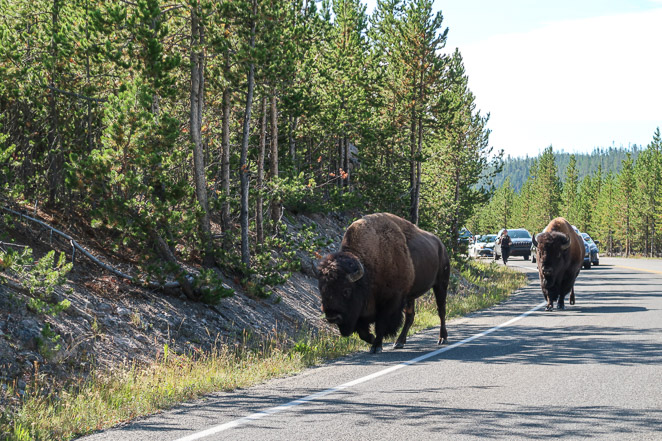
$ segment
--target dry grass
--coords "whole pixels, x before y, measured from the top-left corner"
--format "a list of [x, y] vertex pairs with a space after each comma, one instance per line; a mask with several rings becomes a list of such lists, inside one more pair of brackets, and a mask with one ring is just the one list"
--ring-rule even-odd
[[[272, 378], [294, 374], [309, 366], [367, 348], [356, 336], [345, 338], [330, 334], [313, 337], [309, 335], [303, 337], [293, 346], [276, 340], [263, 343], [258, 349], [248, 350], [242, 347], [225, 348], [209, 353], [188, 355], [172, 354], [166, 345], [157, 360], [148, 367], [128, 367], [110, 374], [99, 373], [55, 396], [44, 397], [39, 392], [43, 385], [37, 380], [29, 386], [21, 407], [16, 412], [0, 414], [0, 437], [12, 440], [56, 440], [69, 439], [164, 409], [181, 402], [197, 398], [214, 391], [234, 389], [254, 385]], [[497, 265], [472, 262], [457, 276], [452, 277], [451, 286], [455, 294], [448, 297], [447, 318], [457, 317], [502, 302], [512, 291], [526, 284], [524, 276]], [[416, 320], [411, 332], [439, 325], [434, 297], [428, 294], [418, 302]], [[14, 393], [10, 387], [5, 393]]]

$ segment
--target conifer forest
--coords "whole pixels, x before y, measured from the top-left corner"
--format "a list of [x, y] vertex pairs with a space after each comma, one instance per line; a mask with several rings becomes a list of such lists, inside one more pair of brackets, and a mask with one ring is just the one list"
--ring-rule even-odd
[[[662, 253], [662, 138], [658, 127], [653, 134], [652, 140], [645, 148], [623, 149], [604, 152], [595, 152], [591, 155], [561, 154], [560, 159], [566, 159], [564, 172], [559, 171], [559, 157], [550, 146], [539, 156], [530, 160], [528, 175], [518, 192], [514, 188], [509, 176], [505, 177], [502, 184], [494, 191], [489, 203], [479, 208], [467, 224], [471, 231], [496, 233], [500, 228], [524, 227], [534, 234], [541, 231], [555, 216], [563, 216], [581, 231], [589, 233], [593, 239], [599, 241], [601, 252], [609, 255], [659, 257]], [[577, 156], [588, 162], [602, 161], [608, 165], [604, 169], [600, 163], [590, 172], [581, 172]], [[615, 163], [612, 158], [620, 155], [625, 156]]]
[[212, 267], [269, 282], [289, 263], [272, 259], [275, 248], [286, 255], [292, 241], [283, 225], [283, 215], [301, 212], [330, 213], [358, 208], [362, 213], [388, 211], [409, 219], [454, 245], [460, 229], [490, 195], [490, 176], [501, 161], [488, 145], [488, 116], [477, 109], [459, 51], [444, 52], [447, 33], [441, 13], [434, 13], [431, 0], [384, 0], [369, 17], [360, 0], [311, 1], [197, 0], [176, 3], [159, 0], [120, 1], [4, 0], [0, 1], [0, 181], [2, 204], [60, 211], [64, 222], [86, 228], [111, 243], [114, 250], [132, 250], [143, 273], [180, 279], [187, 296], [196, 297], [194, 282], [183, 276], [183, 262], [199, 264], [202, 276], [213, 277]]
[[0, 0], [0, 196], [4, 206], [23, 209], [47, 208], [62, 215], [60, 221], [94, 233], [114, 250], [130, 250], [139, 272], [162, 279], [176, 278], [189, 298], [202, 296], [182, 265], [193, 264], [201, 268], [197, 276], [207, 281], [219, 275], [218, 270], [270, 285], [294, 262], [287, 257], [294, 243], [282, 220], [288, 213], [387, 212], [397, 214], [440, 236], [454, 254], [458, 252], [458, 235], [463, 227], [486, 234], [504, 226], [540, 231], [553, 216], [562, 215], [602, 242], [606, 252], [658, 255], [662, 250], [662, 146], [658, 129], [648, 146], [622, 159], [616, 170], [598, 168], [580, 175], [573, 156], [560, 177], [551, 147], [531, 162], [526, 182], [516, 191], [508, 179], [496, 188], [493, 181], [503, 166], [502, 154], [489, 145], [488, 115], [477, 108], [460, 51], [445, 51], [448, 28], [430, 0], [380, 0], [371, 15], [359, 0], [310, 1], [192, 0], [176, 3], [159, 0], [117, 1], [91, 0]]

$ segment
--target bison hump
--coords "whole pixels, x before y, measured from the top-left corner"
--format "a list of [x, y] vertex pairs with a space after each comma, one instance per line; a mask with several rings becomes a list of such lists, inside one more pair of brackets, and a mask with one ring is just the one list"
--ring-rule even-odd
[[376, 214], [367, 216], [354, 222], [347, 230], [342, 242], [341, 250], [357, 255], [363, 264], [372, 273], [373, 291], [408, 293], [414, 281], [414, 268], [407, 243], [407, 239], [403, 230], [393, 218], [397, 216], [385, 214]]

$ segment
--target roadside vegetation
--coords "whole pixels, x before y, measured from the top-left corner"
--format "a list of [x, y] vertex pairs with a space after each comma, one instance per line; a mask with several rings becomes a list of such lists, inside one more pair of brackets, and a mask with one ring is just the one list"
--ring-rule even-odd
[[[149, 366], [125, 366], [112, 372], [94, 372], [87, 378], [49, 396], [41, 394], [48, 380], [37, 375], [26, 390], [22, 406], [13, 413], [5, 412], [0, 417], [0, 434], [7, 434], [9, 440], [63, 440], [89, 433], [173, 406], [184, 401], [195, 399], [209, 393], [251, 386], [272, 378], [294, 374], [310, 366], [366, 349], [367, 345], [355, 336], [344, 338], [334, 333], [314, 335], [306, 332], [293, 344], [285, 338], [275, 337], [267, 341], [255, 342], [247, 334], [244, 342], [233, 347], [219, 345], [218, 349], [207, 353], [175, 354], [165, 345], [160, 349], [158, 358]], [[453, 271], [447, 307], [447, 318], [452, 319], [499, 303], [504, 300], [515, 290], [525, 284], [526, 278], [523, 274], [495, 264], [469, 261], [460, 272]], [[433, 294], [429, 293], [418, 300], [416, 319], [410, 333], [440, 326]], [[10, 385], [2, 394], [15, 394], [14, 388]]]
[[[662, 154], [662, 136], [659, 127], [653, 132], [651, 141], [645, 148], [635, 146], [630, 150], [595, 151], [591, 156], [594, 161], [608, 161], [615, 157], [621, 159], [610, 168], [596, 167], [587, 170], [586, 158], [579, 155], [580, 163], [575, 155], [554, 152], [551, 146], [537, 157], [524, 160], [528, 165], [528, 175], [512, 181], [507, 175], [486, 205], [479, 208], [467, 223], [468, 228], [476, 234], [496, 233], [502, 228], [525, 228], [534, 234], [540, 232], [553, 217], [562, 216], [581, 231], [587, 233], [599, 243], [601, 254], [629, 257], [637, 256], [650, 257], [662, 257]], [[511, 170], [511, 164], [507, 162], [505, 172]]]

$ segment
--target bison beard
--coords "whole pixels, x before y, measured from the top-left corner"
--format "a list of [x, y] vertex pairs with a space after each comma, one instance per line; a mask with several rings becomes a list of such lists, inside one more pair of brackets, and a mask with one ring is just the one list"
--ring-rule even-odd
[[574, 283], [583, 263], [584, 246], [582, 240], [574, 231], [568, 222], [563, 218], [556, 218], [550, 222], [543, 232], [533, 238], [533, 242], [537, 249], [537, 259], [541, 288], [547, 303], [546, 311], [553, 311], [553, 303], [557, 302], [557, 309], [564, 309], [565, 296], [570, 292], [570, 304], [575, 305]]
[[[402, 324], [404, 311], [404, 326], [393, 348], [402, 348], [406, 342], [406, 337], [415, 315], [415, 299], [433, 288], [435, 294], [441, 323], [438, 344], [447, 343], [447, 333], [445, 325], [445, 307], [450, 268], [448, 256], [445, 247], [437, 237], [420, 229], [406, 220], [387, 213], [381, 213], [366, 216], [350, 225], [343, 238], [340, 252], [328, 255], [318, 265], [317, 274], [322, 302], [322, 309], [328, 322], [337, 325], [342, 336], [349, 336], [355, 331], [359, 337], [370, 344], [372, 353], [381, 352], [383, 337], [395, 335]], [[370, 331], [370, 326], [375, 323], [375, 336]]]

